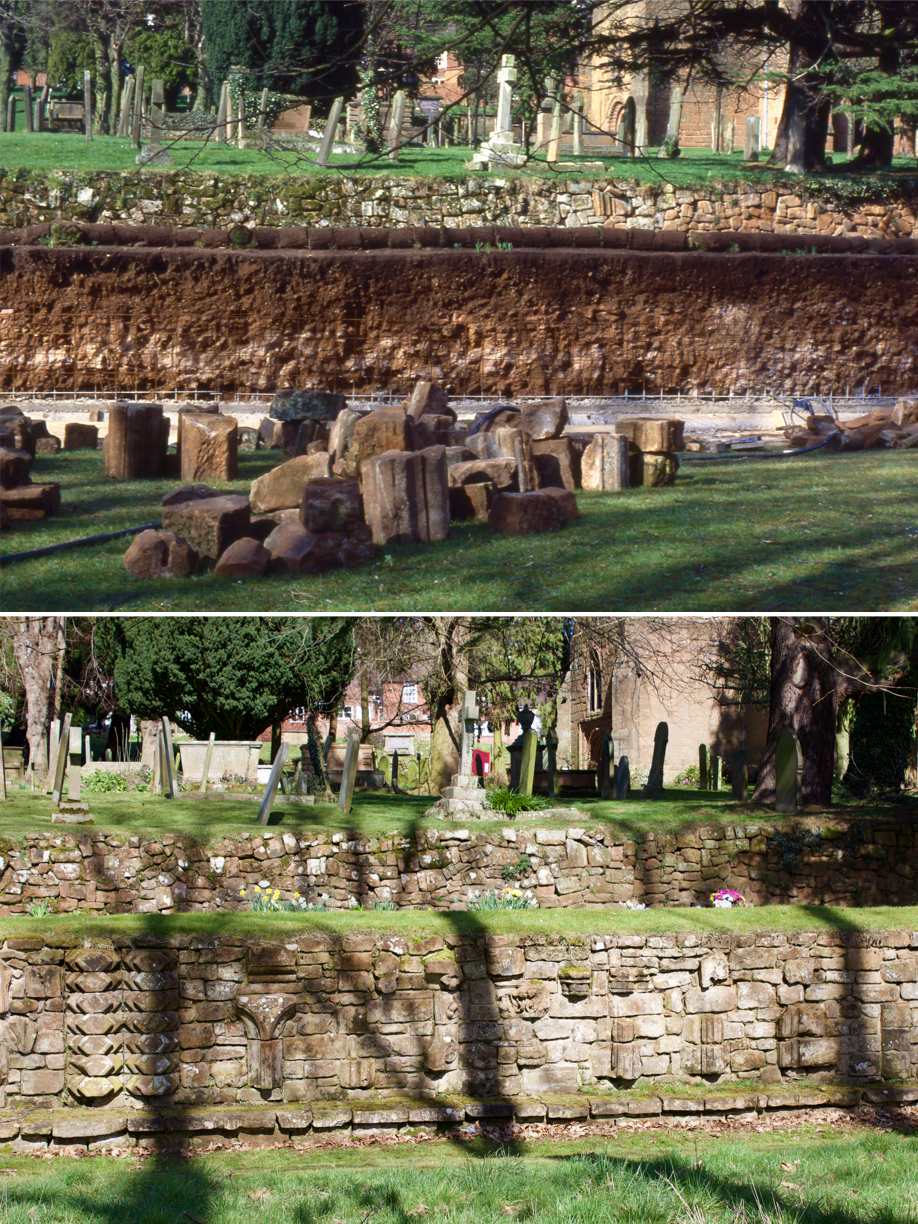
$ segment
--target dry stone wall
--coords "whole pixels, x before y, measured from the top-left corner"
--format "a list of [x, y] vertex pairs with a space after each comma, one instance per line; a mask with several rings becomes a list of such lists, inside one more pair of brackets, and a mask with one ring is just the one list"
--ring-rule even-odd
[[347, 179], [336, 176], [292, 176], [270, 180], [260, 176], [222, 176], [177, 170], [164, 173], [53, 172], [49, 174], [15, 170], [0, 173], [0, 227], [14, 228], [58, 220], [141, 223], [187, 227], [272, 227], [298, 225], [381, 227], [562, 226], [571, 228], [612, 224], [634, 229], [705, 233], [719, 231], [800, 235], [856, 235], [868, 238], [918, 238], [918, 202], [913, 198], [840, 201], [804, 197], [797, 182], [763, 186], [745, 182], [691, 189], [643, 186], [619, 178], [460, 178], [453, 180], [375, 176]]
[[918, 1073], [918, 931], [646, 935], [603, 934], [598, 921], [595, 935], [575, 939], [536, 933], [510, 937], [470, 931], [412, 939], [395, 934], [336, 934], [314, 930], [276, 940], [227, 936], [114, 937], [94, 947], [91, 940], [6, 938], [0, 947], [0, 1107], [16, 1111], [67, 1107], [146, 1114], [203, 1107], [311, 1106], [305, 1126], [333, 1106], [347, 1114], [327, 1125], [379, 1121], [372, 1110], [395, 1106], [393, 1122], [407, 1124], [409, 1103], [500, 1102], [522, 1117], [528, 1104], [563, 1095], [596, 1094], [576, 1117], [634, 1113], [619, 1090], [671, 1080], [702, 1085], [749, 1079], [751, 1091], [775, 1092], [798, 1081], [867, 1084], [880, 1080], [914, 1081]]
[[240, 889], [277, 888], [285, 899], [296, 893], [334, 909], [389, 901], [406, 908], [465, 909], [470, 898], [483, 891], [515, 887], [531, 890], [541, 908], [601, 908], [634, 899], [650, 906], [707, 904], [710, 893], [724, 887], [737, 889], [753, 904], [905, 905], [918, 903], [918, 821], [905, 819], [890, 823], [847, 821], [712, 826], [673, 835], [649, 835], [640, 843], [597, 828], [425, 827], [415, 837], [351, 838], [342, 833], [307, 836], [281, 832], [222, 839], [205, 848], [189, 837], [167, 835], [155, 842], [94, 831], [31, 835], [0, 850], [0, 914], [23, 914], [32, 901], [48, 900], [61, 912], [76, 910], [147, 913], [241, 908]]

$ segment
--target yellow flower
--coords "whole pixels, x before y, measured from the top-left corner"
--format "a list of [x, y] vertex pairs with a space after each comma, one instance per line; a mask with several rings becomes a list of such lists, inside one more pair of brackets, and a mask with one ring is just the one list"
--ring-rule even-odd
[[294, 895], [294, 899], [299, 899], [300, 897], [300, 895], [297, 891]]
[[258, 892], [260, 892], [261, 891], [260, 886], [256, 885], [255, 887], [255, 891]]
[[276, 900], [279, 896], [279, 890], [275, 889], [273, 895]]
[[241, 896], [245, 896], [245, 891], [244, 887], [239, 890]]

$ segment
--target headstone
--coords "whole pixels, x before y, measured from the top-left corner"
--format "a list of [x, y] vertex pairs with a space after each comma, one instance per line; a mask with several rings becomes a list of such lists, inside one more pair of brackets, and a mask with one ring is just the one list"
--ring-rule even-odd
[[23, 90], [24, 120], [25, 126], [25, 131], [30, 134], [33, 130], [33, 108], [32, 91], [30, 85], [24, 85]]
[[785, 728], [779, 735], [775, 749], [775, 805], [776, 811], [787, 814], [795, 814], [798, 810], [802, 769], [802, 754], [798, 738], [790, 728]]
[[550, 128], [547, 152], [547, 162], [552, 163], [559, 161], [562, 132], [562, 104], [561, 99], [556, 92], [552, 103]]
[[171, 726], [168, 717], [163, 716], [161, 720], [162, 732], [163, 757], [162, 776], [164, 795], [168, 798], [175, 798], [178, 794], [178, 786], [175, 774], [174, 752], [172, 743]]
[[515, 57], [511, 55], [502, 55], [501, 65], [497, 75], [498, 93], [498, 103], [496, 123], [494, 133], [512, 133], [512, 102], [513, 86], [517, 79], [517, 71], [515, 65]]
[[584, 101], [582, 93], [578, 91], [575, 96], [572, 113], [572, 154], [576, 157], [583, 155], [583, 135]]
[[267, 824], [278, 786], [280, 775], [287, 758], [288, 750], [287, 744], [282, 742], [275, 757], [259, 810], [258, 815], [258, 822], [262, 825]]
[[598, 767], [598, 790], [601, 799], [606, 800], [610, 799], [610, 758], [614, 756], [611, 736], [607, 733], [602, 736], [600, 756]]
[[236, 111], [236, 143], [238, 148], [244, 148], [245, 130], [245, 106], [244, 95], [240, 90]]
[[615, 772], [614, 798], [619, 801], [625, 800], [629, 797], [630, 785], [630, 770], [628, 757], [623, 755], [620, 759]]
[[86, 140], [92, 141], [92, 97], [91, 74], [89, 70], [84, 70], [83, 75], [84, 122], [84, 132]]
[[67, 782], [68, 802], [74, 802], [79, 801], [81, 796], [81, 767], [79, 763], [71, 760], [68, 764], [67, 769]]
[[215, 738], [215, 732], [212, 731], [209, 736], [208, 745], [206, 750], [200, 786], [200, 792], [205, 793], [207, 788], [207, 784], [214, 746]]
[[133, 113], [131, 125], [131, 139], [132, 147], [139, 149], [143, 114], [143, 97], [145, 68], [141, 64], [137, 69], [133, 106]]
[[744, 160], [748, 162], [757, 162], [759, 158], [760, 142], [760, 119], [758, 115], [748, 115], [745, 121]]
[[107, 762], [111, 762], [113, 759], [113, 754], [111, 748], [106, 748], [104, 752], [103, 759]]
[[479, 753], [474, 756], [474, 771], [479, 783], [481, 787], [485, 786], [484, 770], [483, 759], [480, 753]]
[[17, 101], [15, 95], [10, 94], [7, 106], [6, 126], [5, 129], [7, 133], [15, 133], [16, 117]]
[[260, 133], [264, 132], [266, 124], [266, 115], [269, 89], [264, 88], [261, 93], [259, 101], [257, 131]]
[[336, 97], [332, 103], [316, 159], [316, 164], [320, 166], [327, 166], [334, 142], [336, 130], [344, 103], [344, 97]]
[[625, 103], [621, 134], [621, 142], [625, 156], [634, 156], [635, 150], [636, 116], [636, 105], [633, 97], [629, 97]]
[[125, 83], [119, 120], [116, 134], [118, 138], [126, 138], [130, 136], [131, 122], [133, 111], [133, 101], [136, 84], [134, 76], [130, 76]]
[[514, 140], [512, 117], [512, 105], [513, 85], [518, 78], [513, 55], [503, 55], [497, 76], [498, 92], [498, 105], [495, 125], [489, 136], [469, 164], [470, 169], [488, 169], [491, 164], [509, 166], [521, 165], [526, 159], [525, 152]]
[[345, 109], [345, 139], [352, 142], [358, 138], [362, 117], [362, 104], [358, 101], [346, 102]]
[[65, 774], [66, 767], [68, 763], [71, 724], [72, 720], [72, 714], [66, 714], [62, 721], [61, 730], [54, 765], [52, 784], [52, 800], [55, 804], [60, 802]]
[[710, 789], [716, 792], [720, 790], [721, 778], [721, 770], [722, 762], [719, 754], [712, 752], [710, 756]]
[[83, 745], [83, 759], [86, 764], [92, 764], [92, 755], [91, 738], [89, 734], [86, 734]]
[[392, 102], [389, 126], [387, 136], [387, 142], [389, 150], [389, 157], [393, 160], [398, 160], [402, 138], [402, 134], [407, 98], [405, 91], [400, 90], [395, 95]]
[[229, 88], [229, 83], [225, 80], [221, 88], [216, 120], [215, 138], [218, 142], [225, 143], [227, 139], [227, 122], [230, 114], [231, 104]]
[[648, 125], [646, 111], [643, 106], [637, 109], [635, 120], [635, 142], [634, 155], [636, 156], [645, 154], [647, 150], [648, 132]]
[[651, 767], [649, 772], [648, 781], [643, 788], [643, 797], [648, 798], [660, 797], [664, 794], [663, 785], [663, 774], [666, 748], [668, 741], [668, 724], [661, 721], [657, 726], [654, 739], [654, 749]]
[[343, 813], [350, 813], [358, 763], [360, 739], [360, 733], [353, 727], [348, 734], [338, 806]]
[[733, 121], [729, 121], [725, 124], [724, 131], [724, 139], [723, 143], [725, 152], [732, 153], [734, 145], [735, 133], [735, 125]]
[[391, 784], [392, 790], [396, 793], [401, 793], [398, 782], [399, 756], [398, 750], [394, 749], [392, 754], [391, 777]]
[[680, 132], [683, 103], [683, 92], [681, 87], [677, 86], [671, 90], [669, 115], [666, 135], [666, 139], [678, 141]]
[[698, 751], [699, 759], [699, 781], [698, 785], [700, 790], [708, 790], [708, 777], [709, 751], [707, 745], [701, 744]]
[[476, 702], [476, 693], [470, 690], [464, 692], [459, 714], [460, 722], [460, 753], [459, 774], [466, 776], [472, 774], [472, 762], [476, 723], [479, 716], [479, 709]]
[[559, 739], [557, 732], [554, 728], [550, 728], [544, 733], [545, 759], [545, 766], [547, 774], [547, 787], [549, 797], [555, 797], [558, 789], [556, 776], [557, 768], [557, 750]]
[[738, 802], [745, 802], [746, 797], [748, 776], [747, 761], [747, 751], [743, 749], [737, 749], [732, 751], [731, 764], [731, 786], [733, 799]]
[[522, 753], [520, 766], [519, 793], [523, 795], [531, 796], [533, 792], [534, 777], [537, 753], [538, 739], [536, 734], [531, 728], [527, 728], [523, 733]]

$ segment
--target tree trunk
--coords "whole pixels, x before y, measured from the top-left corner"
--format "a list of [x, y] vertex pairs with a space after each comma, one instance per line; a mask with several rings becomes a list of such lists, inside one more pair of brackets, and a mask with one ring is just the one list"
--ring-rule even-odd
[[360, 674], [360, 698], [361, 720], [361, 743], [367, 743], [371, 734], [371, 722], [369, 712], [369, 681], [366, 667], [361, 667]]
[[853, 706], [850, 698], [840, 703], [836, 720], [836, 745], [835, 754], [836, 760], [834, 776], [839, 782], [843, 779], [847, 771], [850, 757], [850, 729], [853, 716]]
[[0, 36], [0, 132], [6, 132], [6, 127], [11, 75], [14, 69], [13, 58], [11, 51], [4, 39]]
[[831, 112], [831, 100], [820, 92], [821, 77], [816, 67], [827, 50], [825, 32], [818, 14], [818, 0], [789, 0], [788, 8], [798, 23], [799, 37], [790, 39], [789, 60], [784, 103], [777, 130], [774, 149], [768, 163], [791, 173], [804, 173], [823, 168], [825, 163], [825, 149]]
[[123, 41], [118, 41], [117, 45], [113, 42], [109, 48], [109, 69], [110, 85], [103, 114], [100, 117], [100, 134], [114, 134], [117, 130], [124, 80], [121, 68], [121, 57]]
[[772, 802], [775, 797], [775, 746], [782, 731], [788, 727], [795, 733], [800, 743], [803, 762], [801, 803], [827, 805], [831, 800], [838, 704], [848, 693], [841, 690], [842, 680], [830, 661], [831, 647], [821, 622], [815, 619], [779, 617], [773, 620], [771, 630], [771, 683], [769, 721], [765, 751], [752, 801], [758, 803]]
[[36, 783], [43, 784], [48, 768], [48, 750], [47, 739], [51, 715], [52, 696], [63, 632], [63, 617], [24, 617], [19, 619], [19, 628], [13, 639], [13, 651], [22, 675], [26, 699], [27, 741], [29, 746], [29, 768]]
[[108, 134], [108, 127], [105, 114], [106, 96], [110, 99], [112, 92], [112, 84], [109, 58], [110, 50], [110, 45], [102, 40], [98, 34], [93, 34], [93, 39], [95, 70], [95, 102], [97, 113], [100, 119], [100, 134]]
[[[886, 168], [892, 165], [895, 138], [894, 127], [891, 121], [888, 126], [877, 126], [865, 125], [857, 154], [854, 160], [857, 165], [874, 168]], [[880, 54], [877, 67], [891, 78], [895, 77], [899, 68], [899, 50], [895, 47], [884, 49]]]
[[337, 710], [333, 710], [329, 715], [329, 727], [328, 734], [326, 738], [323, 751], [325, 759], [327, 761], [329, 753], [337, 738], [338, 716]]

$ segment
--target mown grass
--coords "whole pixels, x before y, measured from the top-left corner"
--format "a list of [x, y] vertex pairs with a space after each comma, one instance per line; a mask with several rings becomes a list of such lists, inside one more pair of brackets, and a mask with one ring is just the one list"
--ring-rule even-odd
[[[423, 818], [438, 796], [358, 792], [347, 816], [334, 804], [274, 806], [267, 830], [257, 824], [258, 793], [250, 801], [208, 800], [183, 795], [173, 800], [143, 792], [93, 794], [84, 790], [82, 795], [95, 818], [94, 831], [149, 840], [168, 834], [191, 837], [207, 846], [222, 837], [236, 837], [244, 833], [293, 833], [300, 837], [343, 833], [374, 838], [411, 836], [420, 826], [439, 829], [443, 837], [462, 825]], [[586, 798], [557, 799], [557, 807], [573, 808], [570, 817], [545, 816], [536, 811], [509, 818], [470, 822], [464, 827], [484, 831], [512, 827], [523, 832], [539, 827], [562, 828], [574, 825], [601, 830], [628, 840], [692, 830], [704, 825], [773, 823], [794, 818], [781, 816], [768, 807], [735, 803], [727, 793], [671, 788], [663, 799], [608, 801]], [[13, 841], [36, 832], [60, 833], [68, 829], [50, 824], [51, 798], [43, 792], [11, 787], [2, 811], [2, 835]], [[806, 813], [828, 823], [841, 816], [855, 815], [858, 820], [894, 821], [914, 808], [914, 803], [855, 802]]]
[[181, 1160], [158, 1156], [138, 1164], [110, 1157], [37, 1163], [34, 1158], [6, 1156], [0, 1174], [0, 1217], [8, 1224], [176, 1224], [187, 1219], [208, 1224], [230, 1224], [257, 1219], [263, 1224], [403, 1224], [427, 1220], [455, 1224], [483, 1224], [511, 1219], [549, 1224], [911, 1224], [918, 1218], [918, 1166], [915, 1135], [877, 1132], [864, 1127], [841, 1133], [822, 1125], [786, 1135], [745, 1133], [731, 1137], [679, 1136], [657, 1132], [569, 1142], [544, 1141], [512, 1146], [482, 1143], [340, 1149], [328, 1152], [227, 1152]]
[[825, 906], [770, 906], [722, 909], [703, 907], [654, 908], [641, 911], [622, 909], [596, 910], [436, 911], [405, 909], [396, 911], [342, 910], [319, 912], [239, 912], [109, 914], [80, 911], [40, 918], [0, 916], [0, 939], [37, 938], [54, 942], [139, 937], [216, 936], [286, 938], [324, 932], [334, 944], [353, 933], [397, 934], [410, 939], [452, 935], [555, 935], [577, 942], [596, 934], [643, 935], [746, 935], [760, 932], [918, 930], [918, 907], [877, 907], [860, 909]]
[[[528, 611], [532, 612], [749, 611], [855, 609], [894, 612], [918, 608], [918, 527], [914, 524], [918, 451], [875, 451], [829, 455], [821, 451], [800, 458], [738, 461], [686, 460], [672, 489], [633, 489], [624, 494], [578, 493], [581, 516], [560, 534], [492, 537], [485, 524], [455, 522], [448, 540], [435, 544], [394, 546], [378, 550], [374, 560], [355, 569], [313, 575], [220, 580], [210, 571], [194, 578], [146, 582], [129, 577], [121, 560], [129, 543], [124, 539], [13, 564], [3, 569], [2, 604], [5, 611], [304, 612]], [[62, 483], [62, 512], [45, 520], [18, 524], [2, 537], [2, 553], [13, 553], [160, 519], [161, 497], [176, 481], [116, 483], [105, 478], [98, 452], [64, 452], [37, 460], [32, 478]], [[240, 457], [240, 480], [222, 487], [246, 493], [249, 481], [278, 461], [275, 452], [248, 452]]]

